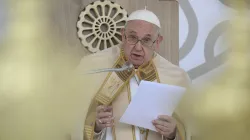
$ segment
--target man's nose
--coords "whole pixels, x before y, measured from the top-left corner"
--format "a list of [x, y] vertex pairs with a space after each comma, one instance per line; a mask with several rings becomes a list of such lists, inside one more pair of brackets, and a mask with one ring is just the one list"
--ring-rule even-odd
[[138, 41], [135, 46], [135, 49], [139, 51], [142, 50], [143, 46], [141, 43], [141, 41]]

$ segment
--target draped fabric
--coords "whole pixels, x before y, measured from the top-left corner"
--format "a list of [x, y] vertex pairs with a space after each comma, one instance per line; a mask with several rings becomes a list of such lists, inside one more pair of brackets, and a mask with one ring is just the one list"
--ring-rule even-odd
[[[90, 104], [88, 113], [85, 119], [84, 128], [84, 140], [94, 140], [94, 131], [96, 114], [95, 113], [97, 105], [109, 105], [113, 106], [113, 114], [115, 117], [115, 125], [113, 128], [104, 130], [103, 133], [106, 133], [107, 130], [112, 133], [112, 140], [135, 140], [137, 127], [125, 124], [119, 123], [119, 120], [125, 111], [128, 105], [131, 100], [131, 93], [130, 86], [131, 78], [138, 77], [139, 80], [143, 80], [162, 83], [167, 84], [180, 86], [185, 87], [189, 87], [189, 79], [186, 73], [180, 68], [174, 65], [162, 57], [156, 54], [150, 62], [141, 66], [136, 70], [135, 69], [128, 71], [119, 72], [101, 73], [90, 75], [89, 76], [92, 80], [94, 85], [93, 89], [88, 91], [94, 96], [91, 104]], [[123, 51], [120, 46], [116, 46], [108, 49], [95, 54], [93, 54], [83, 58], [79, 66], [79, 71], [85, 71], [104, 68], [111, 67], [118, 68], [122, 66], [126, 61]], [[176, 112], [172, 115], [177, 121], [177, 135], [176, 139], [181, 140], [186, 140], [186, 135], [185, 127], [179, 118]], [[163, 137], [158, 133], [147, 130], [145, 130], [142, 135], [143, 135], [145, 140], [159, 140]], [[101, 139], [97, 137], [96, 139]]]

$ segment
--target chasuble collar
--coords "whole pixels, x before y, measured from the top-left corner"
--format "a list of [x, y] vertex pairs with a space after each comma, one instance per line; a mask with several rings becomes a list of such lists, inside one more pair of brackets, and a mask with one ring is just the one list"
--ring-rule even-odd
[[[159, 79], [157, 71], [155, 66], [152, 60], [145, 64], [141, 65], [137, 70], [136, 72], [134, 68], [133, 69], [117, 72], [109, 72], [102, 85], [98, 91], [96, 96], [95, 98], [97, 102], [105, 105], [109, 105], [120, 93], [123, 89], [128, 84], [130, 79], [136, 74], [138, 76], [138, 80], [141, 81], [141, 80], [150, 81], [155, 81], [155, 80], [159, 81]], [[113, 68], [120, 68], [123, 66], [127, 59], [125, 57], [123, 49], [120, 49], [120, 54], [118, 58], [113, 66]]]
[[[141, 80], [149, 81], [153, 81], [157, 79], [158, 75], [154, 63], [153, 65], [153, 60], [155, 56], [147, 63], [143, 64], [136, 69], [129, 70], [118, 72], [116, 72], [119, 78], [125, 82], [132, 74], [137, 74], [138, 78]], [[121, 68], [127, 60], [127, 58], [125, 57], [123, 49], [121, 47], [120, 51], [120, 55], [118, 59], [116, 65], [115, 63], [114, 68]]]

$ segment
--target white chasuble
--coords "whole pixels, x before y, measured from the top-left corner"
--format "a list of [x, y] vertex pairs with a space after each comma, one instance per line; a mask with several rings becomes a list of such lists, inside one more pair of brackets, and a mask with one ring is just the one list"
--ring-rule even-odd
[[[139, 85], [138, 84], [139, 80], [137, 76], [135, 76], [131, 78], [129, 84], [130, 86], [131, 100], [133, 100], [133, 98], [137, 91]], [[146, 133], [145, 131], [142, 135], [140, 132], [140, 129], [137, 127], [135, 127], [135, 139], [138, 140], [143, 140], [145, 139], [145, 135]], [[104, 140], [113, 140], [112, 129], [113, 128], [107, 128], [106, 131], [106, 139]], [[132, 131], [132, 126], [131, 128], [131, 133]]]

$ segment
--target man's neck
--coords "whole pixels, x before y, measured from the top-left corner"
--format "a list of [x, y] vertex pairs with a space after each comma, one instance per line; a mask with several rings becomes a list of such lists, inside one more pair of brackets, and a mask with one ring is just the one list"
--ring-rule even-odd
[[139, 67], [139, 65], [133, 65], [135, 69], [138, 69]]

